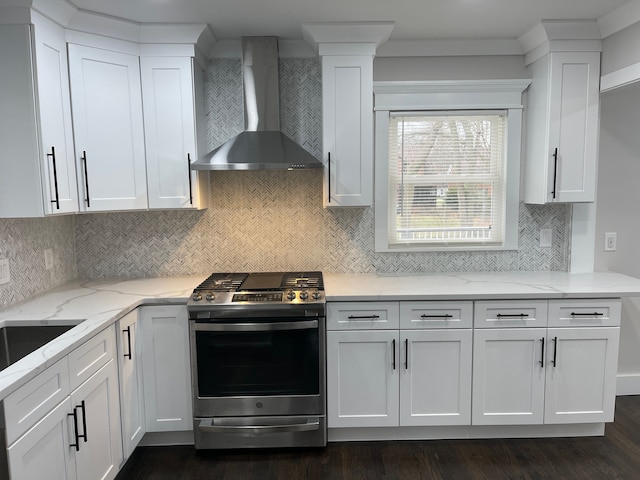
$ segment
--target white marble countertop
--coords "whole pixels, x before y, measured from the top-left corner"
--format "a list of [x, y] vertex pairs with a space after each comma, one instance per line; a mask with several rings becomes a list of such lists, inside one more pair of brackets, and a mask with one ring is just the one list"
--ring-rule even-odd
[[140, 305], [185, 304], [192, 290], [205, 279], [205, 275], [188, 277], [174, 277], [122, 280], [103, 280], [73, 281], [18, 304], [0, 310], [0, 326], [29, 323], [48, 324], [62, 320], [82, 321], [78, 325], [0, 372], [0, 399], [5, 397], [42, 371], [66, 355], [78, 346]]
[[[185, 304], [190, 292], [207, 276], [202, 275], [186, 277], [73, 281], [23, 302], [0, 310], [0, 326], [28, 322], [45, 324], [60, 320], [82, 322], [54, 340], [0, 372], [0, 399], [5, 397], [90, 338], [140, 305]], [[572, 274], [560, 272], [489, 272], [483, 273], [422, 274], [410, 275], [344, 274], [323, 273], [327, 301], [425, 300], [480, 299], [619, 297], [624, 296], [640, 296], [640, 279], [615, 273]]]
[[609, 297], [640, 296], [640, 279], [612, 272], [576, 274], [561, 272], [487, 272], [459, 273], [455, 272], [440, 274], [384, 275], [378, 274], [324, 274], [325, 292], [327, 301], [373, 301], [396, 300], [459, 300], [562, 298]]

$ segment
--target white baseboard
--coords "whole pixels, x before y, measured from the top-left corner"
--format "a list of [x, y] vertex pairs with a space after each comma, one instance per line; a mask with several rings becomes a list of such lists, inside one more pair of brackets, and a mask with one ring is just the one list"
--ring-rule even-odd
[[632, 374], [617, 374], [616, 393], [617, 396], [630, 395], [640, 395], [640, 373], [636, 373]]

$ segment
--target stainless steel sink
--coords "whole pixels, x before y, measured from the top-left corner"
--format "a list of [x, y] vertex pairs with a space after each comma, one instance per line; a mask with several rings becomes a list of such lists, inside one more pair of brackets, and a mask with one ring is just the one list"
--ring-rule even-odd
[[26, 323], [19, 325], [5, 325], [0, 328], [0, 370], [2, 370], [61, 335], [79, 323], [78, 321], [73, 323], [51, 324], [44, 325], [39, 323], [30, 324]]

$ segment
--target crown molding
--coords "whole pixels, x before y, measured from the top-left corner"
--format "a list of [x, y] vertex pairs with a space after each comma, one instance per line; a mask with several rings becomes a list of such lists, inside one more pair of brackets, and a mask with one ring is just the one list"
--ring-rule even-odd
[[339, 23], [309, 23], [301, 25], [303, 39], [313, 47], [315, 51], [319, 51], [320, 46], [327, 48], [332, 52], [337, 51], [341, 45], [358, 45], [362, 46], [367, 45], [372, 46], [374, 52], [381, 45], [387, 41], [395, 25], [395, 22], [341, 22]]

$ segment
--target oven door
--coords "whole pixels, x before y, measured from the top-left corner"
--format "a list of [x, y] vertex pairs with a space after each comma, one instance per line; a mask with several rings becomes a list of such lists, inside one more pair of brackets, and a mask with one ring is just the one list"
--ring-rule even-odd
[[279, 415], [325, 415], [325, 359], [325, 317], [302, 318], [252, 318], [217, 321], [190, 321], [190, 333], [194, 403], [194, 416], [203, 417]]

